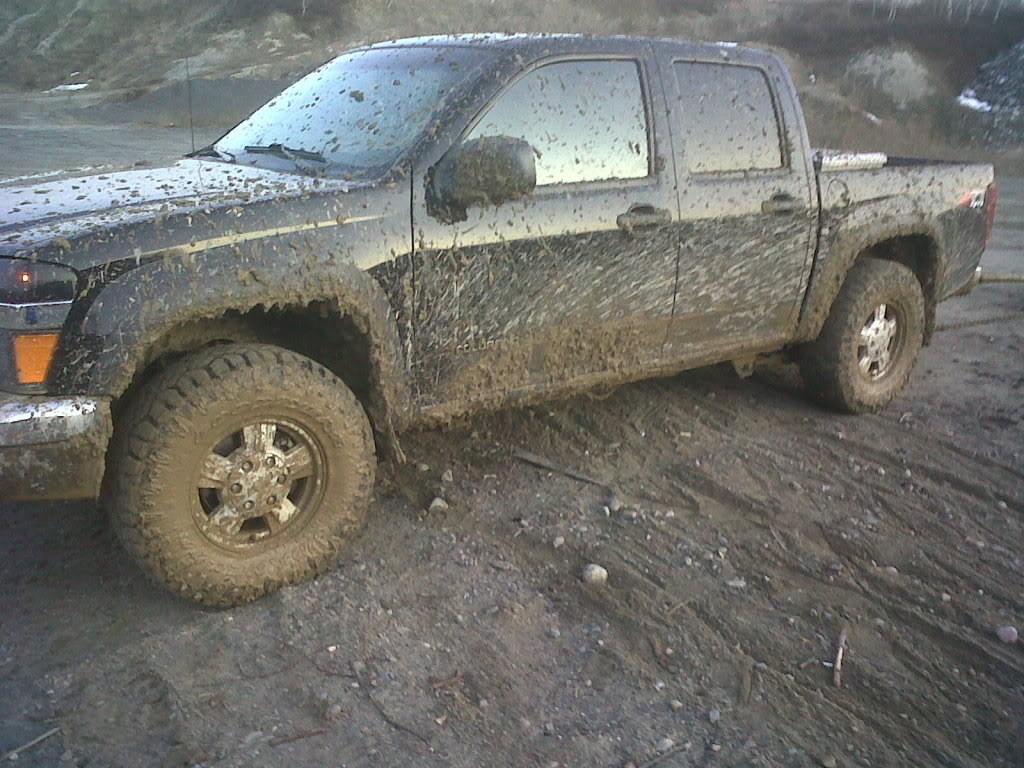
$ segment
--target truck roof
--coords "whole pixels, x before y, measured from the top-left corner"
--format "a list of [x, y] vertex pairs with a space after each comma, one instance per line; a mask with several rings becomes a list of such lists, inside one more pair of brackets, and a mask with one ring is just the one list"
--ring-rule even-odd
[[775, 58], [764, 50], [743, 47], [734, 42], [699, 42], [637, 36], [560, 33], [531, 34], [525, 33], [471, 33], [466, 34], [432, 35], [390, 40], [367, 46], [371, 48], [406, 47], [461, 47], [484, 48], [508, 52], [557, 54], [562, 53], [581, 53], [607, 51], [607, 47], [628, 48], [651, 44], [657, 47], [673, 49], [678, 55], [701, 58], [730, 56], [733, 52], [740, 54], [747, 60], [759, 58]]

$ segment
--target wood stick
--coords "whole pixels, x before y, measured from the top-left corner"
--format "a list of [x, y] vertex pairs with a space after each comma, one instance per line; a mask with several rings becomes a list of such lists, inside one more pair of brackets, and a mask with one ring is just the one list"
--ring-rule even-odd
[[53, 728], [23, 745], [15, 749], [8, 752], [4, 755], [4, 759], [9, 760], [16, 760], [19, 754], [39, 744], [59, 732], [62, 729], [58, 726]]
[[612, 493], [616, 490], [613, 485], [563, 466], [554, 463], [540, 456], [517, 449], [512, 452], [514, 457], [526, 463], [564, 475], [573, 479], [603, 488]]
[[838, 639], [836, 653], [833, 668], [833, 685], [836, 687], [841, 687], [841, 674], [842, 664], [844, 656], [847, 637], [847, 629], [843, 626]]

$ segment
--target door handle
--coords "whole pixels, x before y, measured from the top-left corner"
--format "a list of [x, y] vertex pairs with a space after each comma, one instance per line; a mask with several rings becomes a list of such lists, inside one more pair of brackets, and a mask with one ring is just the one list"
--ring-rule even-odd
[[761, 207], [762, 213], [772, 215], [777, 215], [804, 211], [808, 208], [805, 203], [788, 194], [776, 194], [769, 199], [762, 202]]
[[640, 228], [665, 226], [672, 222], [671, 211], [647, 205], [635, 205], [627, 212], [618, 216], [616, 221], [619, 228], [628, 232]]

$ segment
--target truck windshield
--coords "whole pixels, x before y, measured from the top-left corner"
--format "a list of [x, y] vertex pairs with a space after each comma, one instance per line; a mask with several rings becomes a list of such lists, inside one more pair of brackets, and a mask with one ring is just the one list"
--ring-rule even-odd
[[355, 174], [390, 165], [417, 140], [444, 101], [489, 54], [474, 49], [449, 47], [399, 47], [357, 51], [342, 55], [299, 80], [221, 138], [214, 146], [218, 152], [248, 164], [279, 166], [284, 163], [300, 169], [333, 175]]

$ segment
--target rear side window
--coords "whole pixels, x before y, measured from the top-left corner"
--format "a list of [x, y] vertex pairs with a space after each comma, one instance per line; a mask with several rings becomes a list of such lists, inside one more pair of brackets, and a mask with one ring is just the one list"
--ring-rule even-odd
[[502, 135], [526, 140], [536, 150], [537, 186], [618, 179], [644, 178], [649, 175], [648, 129], [638, 62], [630, 60], [559, 62], [544, 66], [526, 75], [500, 96], [466, 140]]
[[688, 166], [691, 173], [771, 170], [784, 166], [780, 130], [767, 78], [761, 70], [744, 66], [705, 63], [677, 62], [675, 68], [681, 95], [683, 128]]

